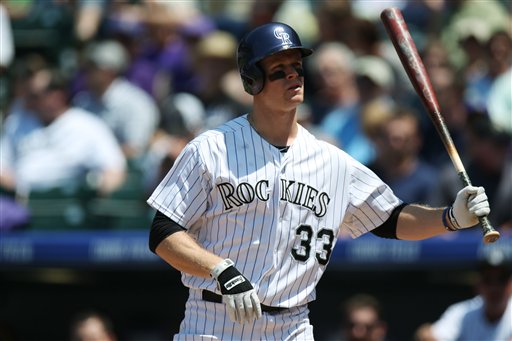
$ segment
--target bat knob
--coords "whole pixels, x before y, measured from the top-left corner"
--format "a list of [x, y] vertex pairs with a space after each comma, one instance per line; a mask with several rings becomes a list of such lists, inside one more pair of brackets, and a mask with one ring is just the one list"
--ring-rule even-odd
[[488, 219], [487, 216], [481, 216], [483, 217], [479, 217], [480, 224], [484, 235], [483, 238], [484, 243], [492, 243], [499, 239], [500, 237], [500, 233], [493, 228]]
[[483, 238], [484, 243], [489, 244], [489, 243], [493, 243], [499, 239], [500, 238], [500, 234], [498, 231], [494, 230], [486, 232]]

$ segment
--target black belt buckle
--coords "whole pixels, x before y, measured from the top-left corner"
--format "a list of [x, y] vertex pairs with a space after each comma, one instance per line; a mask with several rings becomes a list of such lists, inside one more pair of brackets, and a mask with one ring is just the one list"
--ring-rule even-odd
[[[222, 296], [207, 290], [202, 290], [202, 299], [209, 302], [216, 303], [222, 303]], [[261, 304], [261, 306], [262, 312], [273, 313], [281, 312], [288, 309], [289, 308], [279, 307], [274, 307]]]

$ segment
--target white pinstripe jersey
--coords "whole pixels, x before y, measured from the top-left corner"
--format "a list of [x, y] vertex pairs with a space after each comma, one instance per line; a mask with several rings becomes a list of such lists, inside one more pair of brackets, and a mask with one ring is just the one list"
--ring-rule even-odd
[[[267, 142], [253, 129], [244, 115], [228, 122], [218, 128], [199, 135], [185, 147], [172, 168], [148, 199], [149, 204], [182, 226], [206, 249], [224, 258], [231, 258], [238, 268], [254, 285], [263, 304], [274, 306], [291, 307], [304, 304], [315, 299], [315, 287], [324, 271], [341, 228], [356, 237], [380, 225], [389, 217], [392, 210], [401, 203], [388, 186], [368, 169], [334, 146], [317, 139], [300, 125], [296, 140], [285, 154]], [[217, 291], [215, 280], [191, 276], [184, 273], [181, 280], [187, 287]]]

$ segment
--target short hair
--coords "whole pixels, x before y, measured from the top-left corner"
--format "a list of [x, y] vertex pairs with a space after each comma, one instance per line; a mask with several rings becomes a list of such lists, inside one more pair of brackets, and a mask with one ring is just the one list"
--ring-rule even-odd
[[351, 297], [343, 304], [342, 308], [346, 319], [348, 319], [349, 315], [354, 311], [363, 308], [369, 308], [375, 311], [378, 318], [380, 321], [383, 317], [383, 311], [382, 306], [378, 299], [372, 295], [362, 293], [364, 294], [357, 294]]
[[47, 68], [38, 71], [34, 73], [33, 78], [41, 78], [41, 83], [40, 85], [42, 88], [38, 90], [49, 91], [57, 91], [61, 93], [63, 97], [65, 102], [69, 104], [70, 100], [70, 96], [69, 81], [68, 77], [60, 70], [55, 68]]
[[490, 118], [486, 113], [473, 113], [468, 116], [468, 130], [476, 137], [480, 140], [485, 140], [490, 141], [499, 146], [508, 147], [512, 141], [512, 135], [505, 130], [494, 124]]
[[48, 72], [49, 78], [45, 88], [48, 90], [56, 90], [63, 91], [67, 93], [68, 91], [68, 79], [61, 70], [53, 68], [54, 69], [43, 70], [40, 72]]
[[338, 57], [338, 66], [342, 66], [352, 73], [356, 73], [356, 57], [352, 50], [347, 46], [340, 42], [327, 42], [320, 45], [316, 50], [314, 55], [312, 55], [309, 61], [309, 65], [312, 72], [316, 74], [319, 72], [319, 61], [320, 57], [326, 53], [331, 52], [335, 53]]

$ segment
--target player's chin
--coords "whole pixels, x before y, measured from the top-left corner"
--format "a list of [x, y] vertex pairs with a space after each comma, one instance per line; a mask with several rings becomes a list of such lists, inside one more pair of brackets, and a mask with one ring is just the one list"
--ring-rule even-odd
[[290, 97], [290, 102], [294, 104], [295, 105], [299, 105], [303, 103], [304, 101], [304, 97], [302, 96], [295, 96], [291, 98]]
[[290, 101], [292, 102], [301, 103], [304, 101], [304, 97], [302, 89], [299, 89], [301, 90], [291, 92], [289, 98]]

